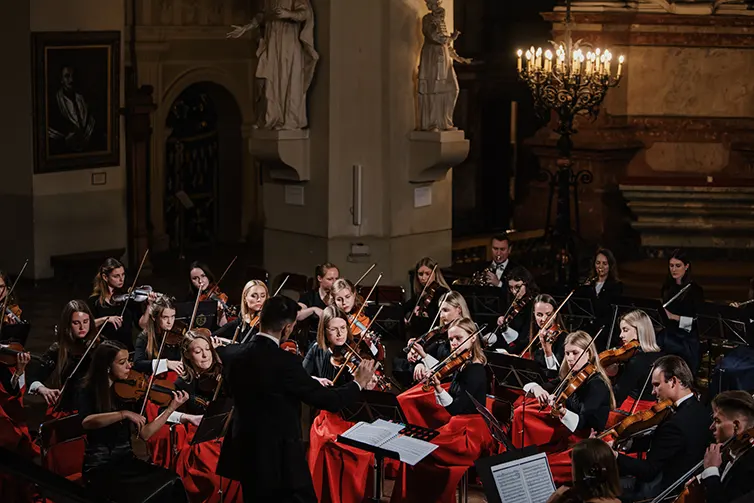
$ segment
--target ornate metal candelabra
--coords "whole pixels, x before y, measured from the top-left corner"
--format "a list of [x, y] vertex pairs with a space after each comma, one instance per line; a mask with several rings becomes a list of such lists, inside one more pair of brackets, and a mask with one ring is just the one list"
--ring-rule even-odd
[[591, 183], [592, 173], [586, 170], [573, 174], [571, 155], [573, 144], [571, 136], [577, 132], [574, 128], [574, 118], [579, 114], [595, 118], [609, 88], [617, 86], [620, 81], [625, 58], [620, 56], [614, 73], [612, 52], [593, 47], [581, 40], [573, 41], [571, 35], [572, 23], [570, 1], [566, 1], [565, 39], [558, 43], [551, 41], [552, 50], [532, 47], [525, 51], [517, 50], [517, 67], [519, 78], [528, 85], [534, 99], [535, 112], [546, 121], [554, 111], [559, 119], [555, 131], [559, 136], [557, 144], [558, 151], [557, 170], [555, 174], [547, 173], [551, 188], [548, 209], [548, 223], [552, 197], [557, 188], [557, 203], [555, 225], [552, 231], [556, 278], [557, 283], [570, 284], [577, 280], [576, 246], [571, 224], [571, 188], [574, 194], [574, 208], [577, 218], [577, 231], [579, 230], [577, 188], [580, 183]]

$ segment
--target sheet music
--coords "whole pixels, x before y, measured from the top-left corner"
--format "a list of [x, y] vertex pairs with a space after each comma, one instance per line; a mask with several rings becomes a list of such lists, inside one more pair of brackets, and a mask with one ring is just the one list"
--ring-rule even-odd
[[438, 446], [425, 441], [403, 435], [388, 440], [382, 447], [395, 452], [399, 455], [400, 461], [413, 466], [423, 459], [437, 448]]
[[405, 425], [403, 424], [391, 422], [379, 418], [372, 422], [373, 427], [374, 426], [380, 427], [394, 432], [396, 434], [400, 433], [400, 431], [404, 429]]
[[363, 422], [359, 422], [341, 435], [344, 437], [367, 444], [378, 447], [399, 434], [393, 429], [374, 425]]
[[491, 467], [492, 475], [502, 503], [545, 503], [555, 491], [555, 487], [545, 453], [539, 454], [504, 463]]

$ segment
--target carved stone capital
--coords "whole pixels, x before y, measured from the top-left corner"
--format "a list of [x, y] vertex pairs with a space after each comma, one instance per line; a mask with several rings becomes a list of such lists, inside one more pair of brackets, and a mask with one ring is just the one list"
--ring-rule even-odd
[[252, 129], [249, 141], [249, 152], [258, 159], [265, 162], [265, 166], [269, 168], [270, 175], [274, 180], [295, 181], [310, 181], [310, 147], [309, 130], [282, 130], [274, 131], [258, 129]]
[[410, 166], [409, 181], [413, 183], [423, 183], [439, 181], [445, 178], [448, 170], [464, 161], [468, 155], [470, 144], [461, 130], [432, 132], [426, 131], [413, 131], [409, 134], [410, 146]]

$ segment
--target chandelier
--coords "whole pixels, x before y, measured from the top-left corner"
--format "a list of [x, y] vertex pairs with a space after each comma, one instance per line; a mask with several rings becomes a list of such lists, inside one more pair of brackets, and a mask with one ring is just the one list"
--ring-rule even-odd
[[559, 43], [551, 41], [552, 49], [531, 47], [525, 51], [518, 49], [517, 54], [517, 70], [519, 78], [528, 86], [534, 99], [535, 110], [540, 117], [548, 119], [550, 111], [555, 111], [559, 117], [557, 132], [570, 145], [570, 135], [576, 132], [573, 128], [573, 119], [578, 113], [596, 118], [601, 104], [609, 88], [617, 86], [620, 81], [625, 60], [624, 56], [619, 56], [616, 69], [614, 65], [612, 52], [607, 49], [594, 48], [580, 40], [573, 42], [571, 35], [571, 9], [569, 0], [566, 4], [565, 31], [564, 41]]

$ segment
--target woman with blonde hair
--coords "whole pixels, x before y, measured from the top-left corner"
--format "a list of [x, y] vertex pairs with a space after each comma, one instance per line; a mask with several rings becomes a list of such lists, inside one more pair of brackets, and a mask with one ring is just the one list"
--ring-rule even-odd
[[435, 427], [440, 433], [431, 442], [439, 447], [420, 463], [412, 467], [401, 464], [391, 500], [395, 502], [431, 501], [436, 502], [456, 502], [455, 492], [462, 476], [476, 460], [489, 454], [493, 444], [488, 428], [470, 396], [479, 403], [485, 404], [487, 389], [486, 360], [477, 326], [470, 318], [465, 317], [451, 322], [448, 335], [452, 355], [460, 358], [463, 364], [448, 377], [452, 379], [449, 387], [443, 387], [437, 375], [428, 376], [427, 381], [433, 389], [434, 407], [444, 412], [443, 424]]
[[[615, 398], [620, 410], [626, 413], [636, 412], [649, 409], [656, 401], [652, 393], [652, 388], [649, 377], [656, 360], [663, 356], [661, 349], [657, 343], [654, 328], [651, 320], [645, 312], [640, 310], [634, 310], [623, 315], [620, 322], [620, 339], [624, 346], [632, 343], [639, 344], [635, 354], [624, 364], [615, 382], [614, 389]], [[607, 425], [612, 426], [626, 416], [618, 412], [612, 412]]]
[[250, 280], [245, 285], [242, 291], [241, 300], [241, 312], [239, 317], [232, 321], [224, 325], [213, 333], [212, 336], [223, 339], [225, 343], [233, 338], [237, 331], [236, 342], [247, 342], [259, 329], [259, 315], [269, 295], [268, 289], [265, 283], [260, 280]]
[[[564, 342], [564, 356], [559, 368], [559, 380], [548, 383], [543, 386], [536, 383], [529, 383], [524, 386], [524, 391], [536, 400], [526, 400], [514, 410], [512, 443], [518, 448], [534, 445], [540, 446], [547, 452], [555, 482], [564, 483], [570, 479], [570, 462], [568, 458], [569, 446], [589, 436], [593, 432], [602, 432], [605, 428], [610, 410], [615, 409], [615, 401], [609, 378], [600, 364], [592, 336], [583, 331], [569, 333]], [[552, 393], [563, 389], [560, 383], [571, 379], [582, 371], [586, 373], [586, 380], [564, 401]]]

